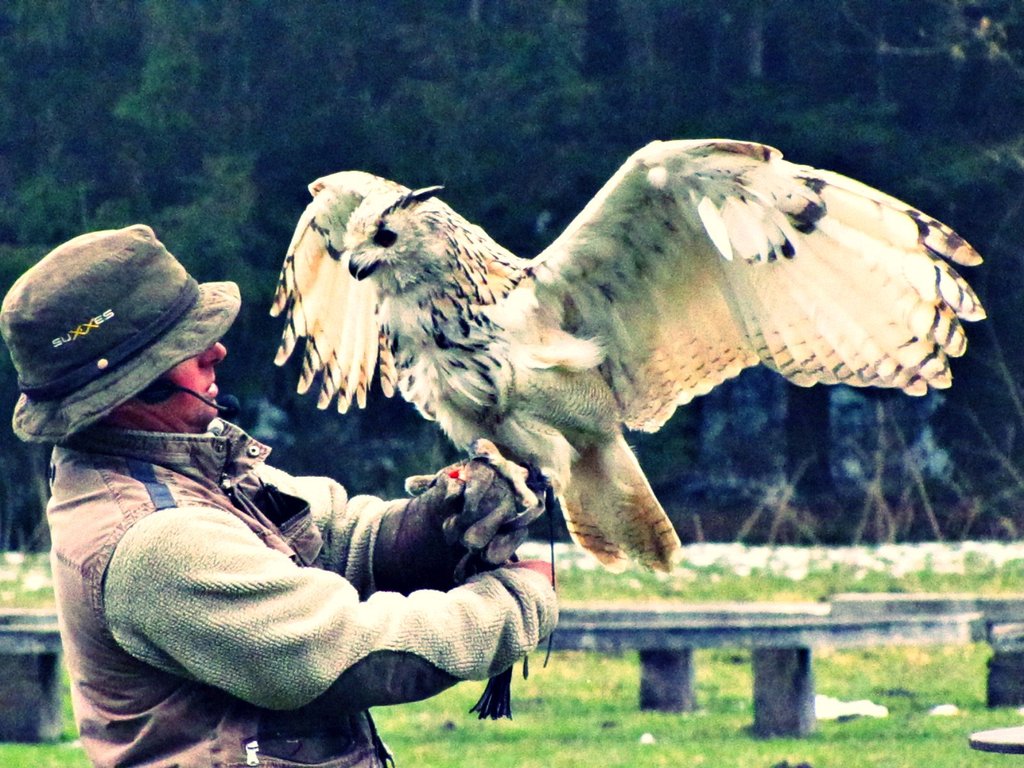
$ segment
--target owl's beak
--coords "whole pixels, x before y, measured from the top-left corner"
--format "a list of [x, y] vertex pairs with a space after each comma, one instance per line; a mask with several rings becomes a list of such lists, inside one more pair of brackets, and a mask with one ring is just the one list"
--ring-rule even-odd
[[350, 273], [356, 280], [362, 280], [368, 278], [377, 270], [381, 263], [379, 260], [367, 261], [363, 261], [350, 254], [347, 265]]

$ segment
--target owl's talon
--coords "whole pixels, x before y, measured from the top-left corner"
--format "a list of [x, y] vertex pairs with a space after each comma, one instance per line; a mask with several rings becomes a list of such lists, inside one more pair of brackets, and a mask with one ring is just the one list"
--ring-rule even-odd
[[473, 459], [480, 459], [485, 461], [511, 484], [522, 505], [527, 512], [539, 507], [543, 509], [541, 501], [530, 485], [530, 472], [524, 467], [505, 458], [491, 440], [484, 438], [478, 438], [471, 446], [470, 452]]

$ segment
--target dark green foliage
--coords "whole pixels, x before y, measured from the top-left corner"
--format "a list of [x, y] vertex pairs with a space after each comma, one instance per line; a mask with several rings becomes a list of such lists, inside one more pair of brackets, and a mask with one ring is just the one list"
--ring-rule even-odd
[[[955, 388], [921, 408], [870, 395], [808, 402], [821, 434], [809, 434], [787, 415], [787, 388], [769, 377], [748, 376], [679, 414], [662, 435], [641, 439], [641, 458], [685, 537], [748, 535], [799, 538], [1013, 535], [1024, 522], [1024, 453], [1022, 282], [1018, 238], [1024, 227], [1024, 6], [1008, 0], [980, 4], [951, 0], [782, 1], [492, 0], [303, 2], [299, 0], [93, 0], [89, 2], [10, 0], [0, 9], [0, 291], [46, 249], [83, 231], [147, 221], [200, 279], [234, 279], [246, 303], [221, 377], [249, 403], [242, 420], [281, 447], [276, 460], [293, 469], [334, 474], [355, 490], [398, 494], [404, 474], [426, 470], [456, 455], [409, 407], [376, 396], [369, 411], [338, 418], [293, 395], [296, 367], [278, 371], [270, 365], [280, 326], [266, 317], [276, 275], [311, 179], [341, 169], [364, 169], [416, 186], [444, 183], [448, 202], [523, 256], [536, 253], [552, 240], [630, 152], [653, 138], [727, 136], [771, 142], [794, 160], [835, 169], [887, 190], [953, 225], [987, 257], [986, 266], [969, 272], [990, 310], [991, 321], [971, 329], [971, 351], [957, 366]], [[0, 532], [25, 519], [0, 545], [27, 542], [38, 507], [37, 485], [0, 485]], [[0, 439], [4, 475], [25, 477], [33, 461], [9, 432]], [[17, 396], [7, 357], [0, 361], [3, 409]]]

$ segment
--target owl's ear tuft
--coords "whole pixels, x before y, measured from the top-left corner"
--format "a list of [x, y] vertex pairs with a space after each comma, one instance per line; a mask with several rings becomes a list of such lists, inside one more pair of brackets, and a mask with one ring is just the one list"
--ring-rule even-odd
[[413, 190], [399, 197], [384, 210], [381, 214], [381, 220], [397, 210], [410, 208], [435, 196], [445, 188], [443, 186], [437, 185]]
[[423, 202], [439, 194], [445, 188], [441, 185], [435, 185], [411, 191], [400, 200], [397, 205], [398, 208], [407, 208], [419, 203]]

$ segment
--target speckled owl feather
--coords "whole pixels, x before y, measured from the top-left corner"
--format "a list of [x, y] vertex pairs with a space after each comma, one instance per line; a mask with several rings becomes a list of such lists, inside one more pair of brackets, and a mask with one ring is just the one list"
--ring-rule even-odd
[[914, 395], [951, 385], [949, 358], [963, 354], [967, 343], [961, 322], [985, 317], [977, 296], [951, 265], [980, 264], [980, 256], [954, 231], [910, 206], [844, 176], [790, 163], [769, 146], [725, 140], [655, 142], [635, 153], [553, 243], [534, 260], [519, 259], [436, 197], [440, 188], [413, 190], [363, 172], [341, 172], [315, 181], [285, 260], [272, 313], [287, 318], [277, 363], [282, 364], [305, 338], [299, 392], [319, 383], [319, 407], [363, 405], [375, 368], [389, 397], [397, 389], [461, 447], [488, 437], [508, 456], [538, 465], [554, 483], [572, 536], [609, 568], [621, 567], [630, 556], [653, 568], [670, 569], [681, 544], [624, 438], [623, 428], [657, 431], [678, 407], [752, 365], [764, 364], [800, 386], [818, 383], [897, 388]]

